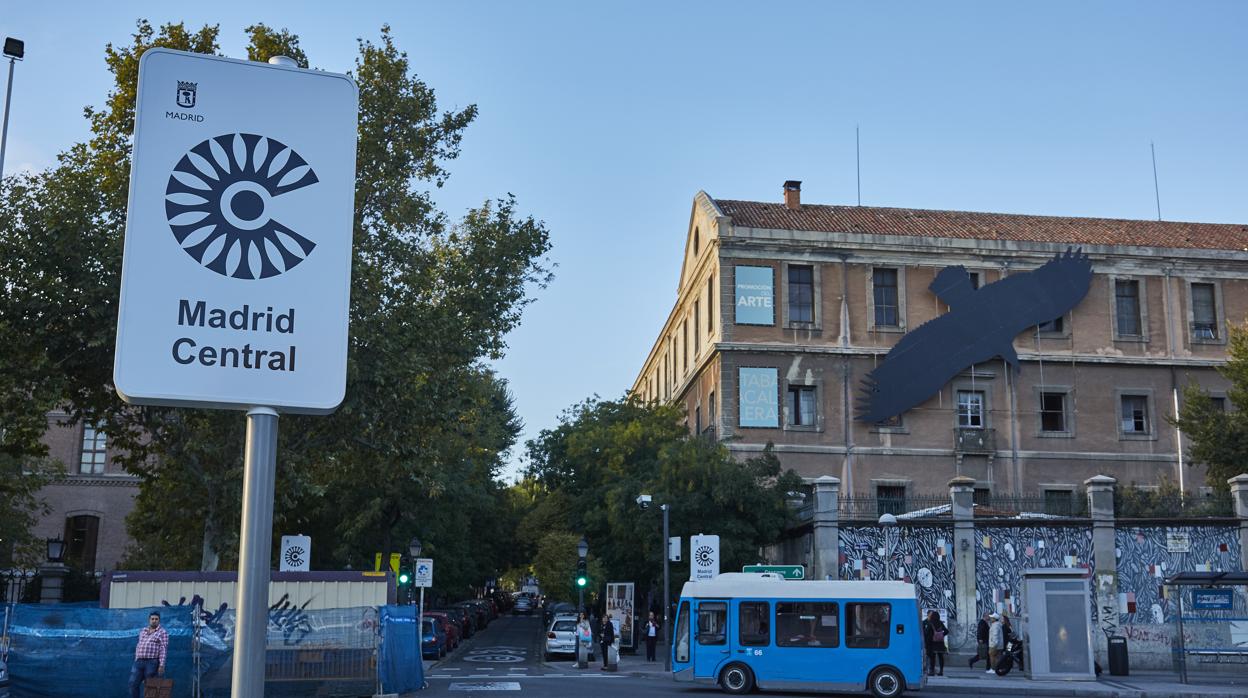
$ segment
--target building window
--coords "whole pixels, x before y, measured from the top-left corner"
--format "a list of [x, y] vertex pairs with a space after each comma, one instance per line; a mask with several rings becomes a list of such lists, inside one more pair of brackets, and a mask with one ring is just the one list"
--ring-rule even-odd
[[973, 488], [973, 504], [980, 506], [988, 506], [991, 498], [991, 490], [987, 488]]
[[957, 391], [957, 418], [959, 427], [970, 428], [983, 428], [984, 424], [983, 406], [984, 402], [984, 393], [980, 391], [964, 391]]
[[1044, 513], [1049, 515], [1070, 516], [1073, 512], [1073, 505], [1072, 492], [1067, 490], [1046, 490], [1044, 493]]
[[713, 333], [714, 327], [714, 292], [715, 278], [713, 274], [707, 279], [707, 324], [706, 329], [708, 337]]
[[1225, 413], [1227, 410], [1225, 397], [1217, 396], [1210, 396], [1208, 399], [1211, 406], [1215, 411]]
[[700, 302], [695, 299], [693, 309], [693, 330], [694, 354], [695, 358], [700, 352], [700, 338], [698, 334], [697, 329], [700, 324]]
[[812, 386], [790, 385], [788, 389], [788, 400], [789, 420], [790, 426], [812, 426], [816, 424], [817, 416], [816, 388]]
[[708, 427], [715, 427], [716, 421], [715, 392], [711, 391], [709, 394], [707, 402], [708, 408]]
[[689, 366], [689, 336], [688, 332], [687, 321], [682, 321], [681, 330], [682, 352], [682, 375], [687, 374]]
[[837, 602], [776, 602], [776, 645], [780, 647], [823, 647], [834, 648], [839, 646], [839, 608]]
[[1059, 392], [1041, 392], [1040, 397], [1040, 427], [1042, 432], [1068, 432], [1066, 413], [1066, 394]]
[[902, 419], [902, 415], [897, 415], [877, 421], [874, 426], [878, 429], [900, 429], [905, 428]]
[[770, 603], [763, 601], [742, 601], [739, 606], [739, 644], [743, 646], [770, 646]]
[[789, 265], [788, 270], [788, 283], [789, 319], [790, 323], [814, 323], [814, 278], [813, 267], [809, 266]]
[[1215, 340], [1219, 339], [1215, 287], [1210, 283], [1191, 283], [1192, 320], [1192, 339], [1207, 340]]
[[1054, 334], [1062, 334], [1064, 331], [1064, 318], [1060, 316], [1049, 321], [1042, 323], [1037, 326], [1037, 331], [1041, 333]]
[[106, 459], [107, 438], [105, 433], [92, 424], [84, 425], [80, 463], [80, 474], [101, 474], [105, 471]]
[[1121, 429], [1124, 434], [1146, 434], [1150, 433], [1147, 396], [1141, 395], [1122, 395], [1121, 400]]
[[700, 246], [700, 240], [699, 229], [695, 227], [693, 238], [693, 253], [695, 257], [699, 254]]
[[1117, 279], [1115, 283], [1115, 303], [1117, 335], [1121, 337], [1137, 337], [1142, 336], [1142, 325], [1140, 307], [1139, 281], [1133, 280]]
[[695, 427], [694, 434], [696, 435], [701, 434], [702, 430], [702, 409], [700, 404], [695, 407]]
[[968, 275], [971, 287], [974, 290], [978, 290], [980, 287], [980, 272], [968, 272]]
[[891, 606], [887, 603], [846, 603], [846, 614], [845, 645], [849, 648], [862, 648], [883, 649], [888, 647], [891, 627]]
[[878, 485], [876, 489], [877, 509], [877, 515], [889, 514], [898, 515], [905, 513], [906, 509], [906, 489], [904, 485]]
[[98, 536], [99, 518], [92, 515], [81, 515], [66, 518], [64, 539], [66, 543], [65, 555], [70, 564], [81, 570], [90, 571], [95, 570]]
[[876, 327], [900, 327], [899, 295], [898, 290], [898, 270], [891, 268], [874, 268], [872, 276], [874, 311], [874, 323]]

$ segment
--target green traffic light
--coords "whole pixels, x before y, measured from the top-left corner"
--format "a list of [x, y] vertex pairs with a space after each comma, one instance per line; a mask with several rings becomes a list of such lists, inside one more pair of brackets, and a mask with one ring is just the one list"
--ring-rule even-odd
[[409, 576], [405, 573], [399, 576], [399, 583], [401, 584], [405, 584], [409, 581]]
[[582, 587], [586, 586], [588, 580], [584, 577], [577, 577], [576, 582], [577, 586]]

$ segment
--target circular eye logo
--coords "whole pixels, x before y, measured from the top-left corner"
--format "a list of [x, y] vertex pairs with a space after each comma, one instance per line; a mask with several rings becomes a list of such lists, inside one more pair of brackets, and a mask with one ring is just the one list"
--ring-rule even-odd
[[304, 557], [305, 552], [301, 546], [291, 546], [284, 552], [285, 561], [289, 567], [301, 567], [304, 563]]
[[701, 546], [695, 550], [694, 555], [698, 565], [703, 567], [711, 565], [713, 561], [713, 555], [714, 551], [712, 547], [708, 546]]
[[180, 160], [168, 180], [165, 201], [167, 219], [177, 242], [197, 262], [220, 275], [241, 279], [263, 279], [279, 275], [295, 267], [311, 253], [317, 244], [274, 219], [274, 200], [283, 195], [319, 182], [311, 166], [295, 151], [279, 141], [255, 134], [232, 133], [205, 140], [189, 150]]

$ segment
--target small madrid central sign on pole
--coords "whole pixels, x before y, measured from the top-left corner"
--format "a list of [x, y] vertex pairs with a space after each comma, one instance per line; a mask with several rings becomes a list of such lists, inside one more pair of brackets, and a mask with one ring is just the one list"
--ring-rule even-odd
[[263, 696], [278, 413], [329, 414], [345, 396], [358, 100], [356, 84], [346, 75], [300, 69], [290, 58], [272, 58], [267, 64], [153, 47], [140, 60], [114, 374], [118, 395], [133, 404], [245, 410], [247, 419], [232, 696]]

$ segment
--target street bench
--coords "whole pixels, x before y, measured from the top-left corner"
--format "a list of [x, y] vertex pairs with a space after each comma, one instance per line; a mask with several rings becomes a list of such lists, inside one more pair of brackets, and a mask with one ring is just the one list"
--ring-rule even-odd
[[1223, 648], [1221, 649], [1211, 649], [1187, 650], [1187, 654], [1197, 657], [1198, 663], [1207, 664], [1211, 663], [1216, 664], [1228, 663], [1231, 664], [1248, 664], [1248, 649]]

